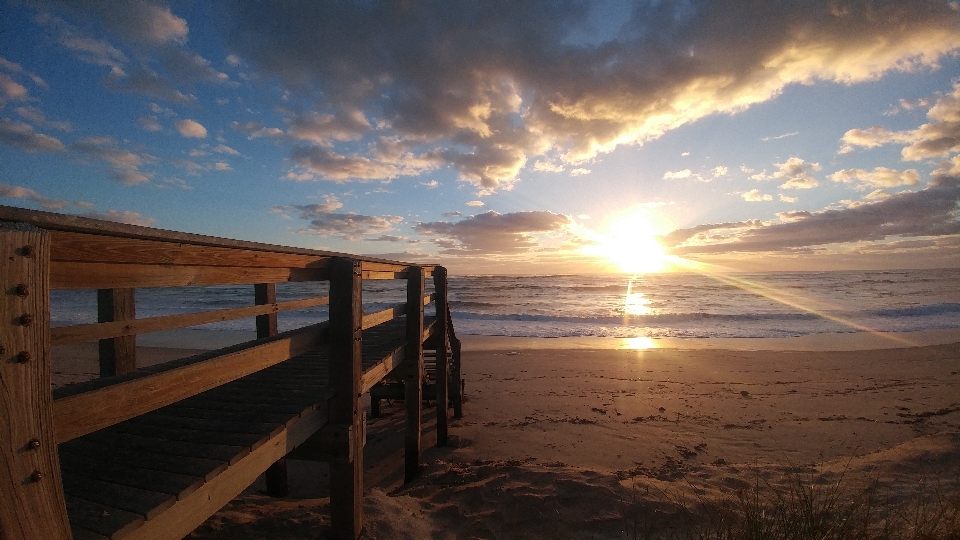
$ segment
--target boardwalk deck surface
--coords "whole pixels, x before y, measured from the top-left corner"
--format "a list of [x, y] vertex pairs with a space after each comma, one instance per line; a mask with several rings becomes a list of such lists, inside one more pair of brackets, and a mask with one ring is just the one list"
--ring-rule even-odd
[[[261, 447], [283, 443], [298, 445], [327, 421], [327, 401], [334, 393], [329, 384], [329, 362], [326, 345], [216, 388], [118, 424], [58, 445], [69, 520], [75, 540], [150, 537], [150, 520], [176, 519], [168, 510], [177, 505], [187, 507], [215, 492], [227, 501], [246, 488], [248, 475], [231, 475], [232, 468], [247, 467]], [[405, 319], [400, 318], [363, 331], [363, 369], [378, 380], [389, 371], [406, 340]], [[423, 323], [429, 329], [433, 320]]]

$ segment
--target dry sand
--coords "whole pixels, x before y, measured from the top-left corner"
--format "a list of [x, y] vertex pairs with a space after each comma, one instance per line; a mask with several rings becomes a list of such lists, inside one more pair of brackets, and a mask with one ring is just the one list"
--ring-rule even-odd
[[[410, 485], [402, 486], [402, 403], [384, 407], [384, 418], [370, 420], [366, 456], [365, 538], [631, 538], [641, 525], [670, 518], [680, 502], [689, 506], [711, 501], [792, 467], [797, 470], [859, 480], [877, 480], [906, 494], [921, 481], [956, 482], [960, 466], [960, 340], [953, 330], [931, 338], [933, 342], [955, 341], [951, 344], [869, 350], [790, 351], [713, 349], [591, 349], [572, 344], [559, 348], [554, 340], [466, 340], [463, 361], [466, 386], [465, 418], [451, 422], [451, 445], [435, 448], [434, 409], [427, 409], [422, 476]], [[291, 496], [277, 500], [258, 493], [256, 484], [198, 529], [192, 538], [316, 538], [328, 532], [329, 520], [325, 466], [291, 461]], [[146, 348], [140, 357], [150, 362], [177, 354]], [[764, 349], [756, 343], [739, 349]]]

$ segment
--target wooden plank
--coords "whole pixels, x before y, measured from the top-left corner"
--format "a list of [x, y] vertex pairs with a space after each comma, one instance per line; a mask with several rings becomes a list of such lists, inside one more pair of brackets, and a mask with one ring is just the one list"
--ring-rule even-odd
[[361, 393], [369, 392], [370, 388], [385, 377], [395, 368], [401, 364], [404, 358], [406, 346], [401, 346], [396, 349], [371, 367], [365, 370], [361, 382]]
[[194, 286], [246, 284], [327, 280], [325, 269], [227, 267], [207, 266], [186, 266], [73, 262], [53, 262], [51, 266], [50, 281], [52, 289], [96, 289], [116, 287], [124, 288]]
[[365, 280], [386, 280], [405, 279], [407, 275], [406, 272], [373, 271], [362, 271], [362, 278]]
[[[103, 447], [110, 444], [113, 449], [110, 456], [112, 462], [161, 472], [165, 474], [172, 473], [198, 477], [208, 481], [225, 470], [229, 464], [229, 459], [219, 460], [176, 453], [162, 453], [154, 451], [161, 449], [137, 444], [144, 441], [135, 437], [127, 438], [114, 434], [97, 435], [97, 436], [84, 437], [60, 445], [60, 451], [95, 460], [103, 460]], [[156, 439], [149, 439], [146, 444], [156, 444]]]
[[187, 244], [180, 242], [126, 238], [66, 231], [52, 231], [53, 260], [60, 261], [197, 266], [219, 266], [273, 268], [326, 268], [328, 256], [272, 252], [260, 249], [217, 247]]
[[326, 423], [327, 413], [326, 408], [315, 410], [256, 450], [237, 462], [212, 481], [207, 483], [189, 496], [178, 502], [158, 517], [145, 523], [128, 538], [140, 540], [172, 540], [184, 537], [248, 486], [273, 463], [280, 459], [304, 441]]
[[324, 340], [322, 329], [325, 325], [319, 324], [281, 334], [275, 338], [239, 349], [229, 348], [227, 353], [200, 361], [152, 374], [123, 381], [110, 386], [55, 400], [53, 404], [56, 442], [63, 442], [181, 400], [276, 364], [319, 346]]
[[437, 295], [437, 293], [432, 293], [423, 297], [423, 305], [426, 306], [428, 305], [436, 299]]
[[[124, 335], [123, 336], [100, 339], [98, 344], [100, 377], [110, 377], [136, 371], [136, 335]], [[98, 304], [98, 322], [124, 325], [135, 318], [135, 289], [127, 288], [123, 289], [99, 289], [97, 294]]]
[[66, 496], [65, 499], [67, 511], [70, 517], [70, 523], [79, 527], [115, 540], [127, 538], [129, 534], [143, 524], [145, 520], [143, 516], [133, 513], [87, 501], [78, 497]]
[[131, 512], [142, 516], [147, 520], [152, 519], [174, 504], [177, 499], [175, 495], [164, 493], [107, 482], [94, 478], [74, 473], [68, 471], [63, 475], [64, 489], [66, 495], [79, 498], [105, 506]]
[[101, 323], [51, 328], [51, 344], [57, 345], [152, 332], [160, 331], [256, 316], [306, 308], [329, 303], [328, 297], [317, 297], [276, 303], [185, 314], [154, 317], [110, 323]]
[[419, 475], [419, 463], [422, 428], [422, 405], [423, 341], [424, 327], [422, 299], [424, 295], [425, 281], [423, 270], [419, 267], [412, 267], [408, 271], [407, 294], [406, 339], [407, 341], [403, 371], [405, 387], [405, 462], [404, 471], [405, 483], [409, 483]]
[[244, 448], [256, 448], [267, 438], [266, 434], [233, 433], [223, 432], [210, 432], [192, 429], [162, 426], [150, 423], [143, 423], [132, 420], [127, 422], [123, 422], [110, 428], [111, 432], [135, 435], [160, 439], [167, 441], [177, 441], [187, 443], [228, 447], [236, 453], [240, 453]]
[[448, 373], [446, 328], [447, 294], [447, 275], [445, 267], [436, 267], [433, 274], [435, 291], [434, 296], [436, 303], [436, 314], [433, 331], [437, 336], [435, 379], [435, 397], [437, 405], [437, 446], [446, 446], [448, 438]]
[[[330, 382], [336, 393], [330, 401], [329, 423], [351, 426], [355, 433], [361, 433], [363, 410], [360, 405], [360, 383], [362, 375], [362, 275], [360, 262], [348, 259], [335, 259], [331, 267], [330, 298]], [[331, 524], [335, 538], [353, 540], [359, 537], [362, 529], [363, 461], [362, 444], [355, 444], [353, 450], [353, 455], [330, 463], [331, 509]]]
[[107, 482], [169, 494], [181, 499], [201, 486], [205, 481], [204, 477], [193, 476], [172, 472], [163, 472], [111, 460], [105, 460], [103, 456], [95, 457], [90, 457], [74, 453], [61, 449], [59, 453], [64, 474], [70, 474], [76, 472], [85, 476], [91, 476]]
[[0, 495], [0, 535], [4, 540], [69, 539], [70, 535], [54, 433], [51, 427], [53, 418], [50, 389], [49, 300], [47, 274], [49, 266], [49, 237], [46, 232], [25, 224], [0, 223], [0, 292], [0, 311], [3, 315], [0, 325]]
[[79, 527], [77, 526], [71, 525], [71, 531], [73, 536], [73, 540], [109, 540], [107, 537]]
[[[278, 332], [278, 323], [276, 311], [266, 314], [256, 316], [257, 339], [276, 336]], [[260, 306], [269, 304], [274, 306], [277, 302], [276, 283], [261, 283], [254, 285], [255, 300], [255, 304]]]
[[406, 313], [406, 304], [402, 303], [394, 306], [362, 317], [362, 329], [366, 330], [383, 323], [399, 317]]

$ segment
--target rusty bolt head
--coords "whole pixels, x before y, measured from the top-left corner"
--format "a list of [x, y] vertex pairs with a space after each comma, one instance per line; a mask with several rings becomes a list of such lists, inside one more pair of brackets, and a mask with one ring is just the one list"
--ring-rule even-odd
[[25, 351], [18, 353], [17, 362], [20, 363], [26, 363], [30, 361], [31, 360], [31, 356], [29, 352]]
[[39, 482], [42, 478], [42, 473], [38, 470], [36, 470], [31, 474], [30, 479], [34, 482]]
[[24, 297], [28, 295], [29, 293], [29, 289], [27, 285], [23, 284], [19, 284], [16, 286], [15, 293], [19, 296]]
[[6, 354], [6, 350], [4, 346], [0, 345], [0, 355], [2, 355]]
[[41, 444], [40, 440], [35, 438], [29, 441], [27, 445], [28, 448], [33, 450], [37, 450], [40, 448]]
[[35, 254], [35, 249], [33, 246], [27, 245], [28, 246], [23, 246], [21, 249], [21, 255], [25, 257], [33, 257]]
[[29, 326], [33, 323], [34, 319], [32, 315], [28, 314], [22, 314], [19, 319], [19, 323], [23, 326]]

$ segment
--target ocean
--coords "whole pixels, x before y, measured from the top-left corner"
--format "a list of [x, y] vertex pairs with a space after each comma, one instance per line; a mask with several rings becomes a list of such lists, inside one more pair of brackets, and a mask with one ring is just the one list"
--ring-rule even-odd
[[[449, 281], [450, 306], [457, 334], [527, 337], [571, 337], [770, 338], [870, 331], [914, 331], [960, 327], [960, 269], [935, 270], [865, 271], [729, 274], [718, 276], [692, 274], [606, 275], [584, 276], [450, 276]], [[137, 289], [137, 318], [253, 305], [253, 286], [224, 286], [153, 289]], [[96, 291], [52, 291], [51, 316], [54, 327], [96, 322]], [[364, 311], [370, 313], [406, 301], [403, 281], [372, 281], [364, 284]], [[326, 305], [278, 315], [281, 332], [327, 319]], [[277, 285], [280, 301], [328, 294], [325, 283], [292, 283]], [[197, 329], [253, 331], [253, 318], [208, 324]], [[428, 293], [433, 290], [428, 278]]]

